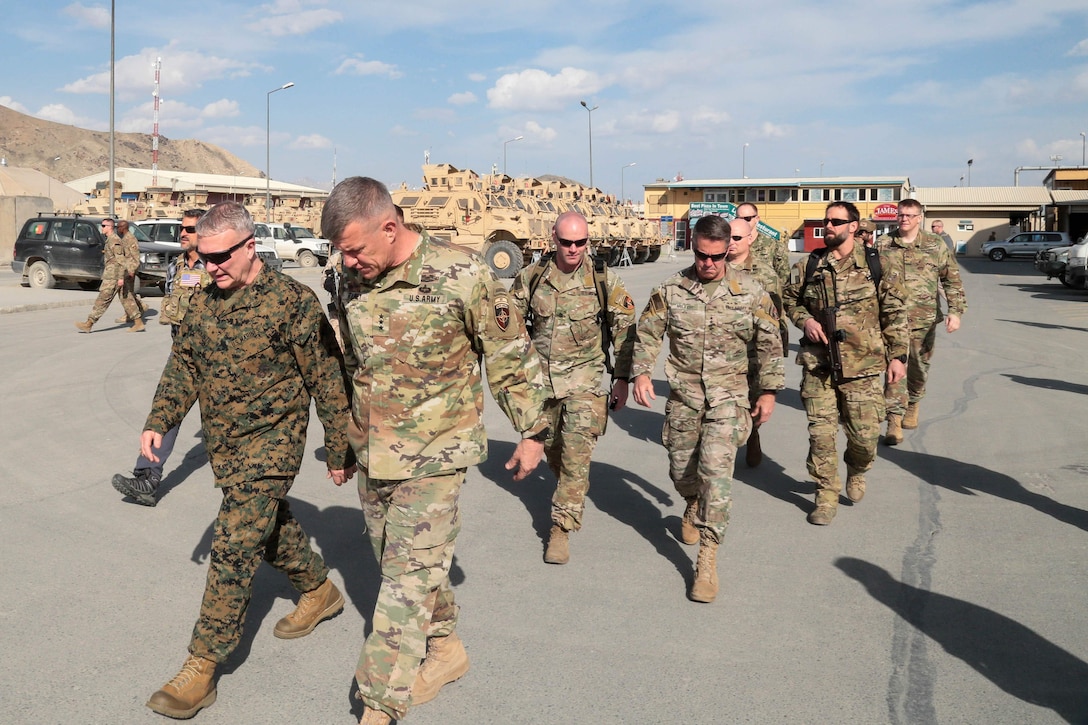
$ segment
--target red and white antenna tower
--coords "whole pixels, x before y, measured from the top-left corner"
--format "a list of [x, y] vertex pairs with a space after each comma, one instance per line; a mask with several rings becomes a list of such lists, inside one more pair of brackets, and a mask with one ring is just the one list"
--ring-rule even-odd
[[161, 57], [156, 60], [154, 67], [154, 85], [153, 96], [154, 102], [153, 123], [152, 146], [152, 186], [157, 187], [159, 131], [160, 79], [161, 61]]

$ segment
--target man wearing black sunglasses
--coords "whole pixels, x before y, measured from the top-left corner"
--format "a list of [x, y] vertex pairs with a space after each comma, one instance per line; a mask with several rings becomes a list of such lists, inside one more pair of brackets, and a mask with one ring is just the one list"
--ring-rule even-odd
[[[166, 278], [166, 287], [159, 318], [161, 324], [170, 324], [172, 337], [176, 335], [193, 296], [200, 290], [208, 286], [212, 281], [197, 253], [197, 242], [196, 225], [206, 211], [195, 209], [183, 212], [180, 237], [183, 253], [170, 261]], [[163, 436], [161, 445], [153, 451], [159, 460], [153, 462], [139, 454], [131, 477], [120, 474], [113, 475], [112, 485], [119, 492], [141, 505], [153, 507], [157, 505], [156, 493], [161, 481], [165, 463], [171, 454], [181, 425], [172, 428]]]
[[891, 385], [906, 376], [907, 317], [902, 286], [902, 256], [895, 252], [880, 252], [878, 265], [871, 264], [867, 255], [876, 254], [855, 239], [860, 219], [856, 206], [849, 202], [834, 202], [825, 207], [824, 246], [793, 266], [783, 297], [785, 310], [796, 326], [804, 331], [797, 360], [803, 368], [801, 394], [808, 420], [809, 444], [807, 467], [816, 484], [815, 507], [807, 516], [813, 525], [829, 525], [836, 514], [841, 488], [836, 449], [840, 422], [848, 441], [844, 456], [848, 474], [846, 493], [851, 502], [860, 502], [866, 491], [865, 473], [873, 466], [884, 412], [883, 375]]
[[751, 251], [754, 256], [772, 268], [779, 277], [783, 286], [787, 283], [789, 274], [789, 257], [784, 241], [775, 239], [759, 230], [760, 217], [757, 206], [750, 202], [744, 202], [737, 206], [736, 217], [750, 223], [756, 233], [751, 245]]
[[[545, 563], [566, 564], [569, 560], [569, 533], [580, 530], [588, 488], [591, 457], [598, 437], [605, 433], [609, 408], [621, 410], [627, 401], [631, 345], [633, 341], [629, 335], [635, 319], [635, 306], [622, 281], [602, 264], [599, 272], [588, 252], [588, 224], [582, 215], [574, 210], [559, 215], [552, 229], [555, 257], [524, 269], [512, 284], [511, 296], [530, 326], [533, 343], [541, 357], [550, 393], [545, 409], [551, 430], [545, 445], [546, 459], [558, 482], [551, 506], [551, 526], [544, 556]], [[611, 346], [616, 352], [610, 391], [601, 388]]]
[[[631, 371], [633, 395], [638, 404], [649, 407], [656, 398], [651, 378], [664, 337], [669, 337], [669, 352], [665, 370], [670, 392], [666, 407], [662, 441], [668, 451], [671, 478], [678, 493], [686, 500], [680, 537], [687, 544], [699, 543], [696, 575], [688, 596], [695, 602], [713, 602], [719, 589], [715, 558], [730, 518], [732, 477], [737, 449], [746, 441], [752, 425], [767, 422], [774, 410], [776, 392], [784, 386], [784, 372], [777, 311], [769, 295], [753, 277], [728, 266], [726, 259], [732, 235], [729, 221], [715, 215], [698, 219], [692, 235], [695, 263], [655, 288], [639, 319]], [[749, 397], [749, 366], [759, 391], [753, 406]]]
[[274, 625], [274, 636], [285, 639], [301, 638], [343, 608], [344, 598], [328, 576], [329, 570], [291, 511], [286, 497], [303, 460], [311, 398], [324, 428], [327, 475], [338, 486], [353, 475], [355, 458], [348, 441], [349, 411], [343, 358], [317, 297], [310, 288], [262, 264], [253, 247], [254, 220], [241, 204], [227, 201], [212, 208], [197, 224], [197, 250], [214, 282], [193, 295], [164, 370], [141, 439], [141, 454], [154, 463], [165, 433], [180, 424], [193, 404], [199, 401], [204, 440], [222, 502], [213, 530], [207, 580], [200, 613], [189, 644], [189, 655], [178, 675], [152, 695], [146, 706], [161, 714], [185, 720], [216, 700], [215, 670], [239, 644], [254, 576], [262, 561], [287, 574], [293, 587], [301, 593], [297, 608]]

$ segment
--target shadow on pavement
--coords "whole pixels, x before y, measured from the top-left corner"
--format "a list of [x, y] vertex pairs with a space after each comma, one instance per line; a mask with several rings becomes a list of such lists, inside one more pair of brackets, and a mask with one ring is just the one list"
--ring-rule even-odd
[[[815, 493], [815, 484], [811, 481], [799, 481], [785, 474], [784, 467], [768, 456], [765, 450], [762, 463], [756, 468], [748, 467], [744, 461], [744, 455], [746, 448], [742, 446], [738, 451], [734, 472], [734, 479], [798, 508], [807, 514], [814, 506], [812, 499]], [[841, 499], [849, 504], [849, 500]]]
[[862, 584], [871, 596], [942, 647], [947, 653], [963, 661], [1007, 693], [1023, 701], [1053, 710], [1069, 723], [1088, 723], [1088, 692], [1084, 689], [1088, 678], [1088, 665], [1018, 622], [987, 608], [952, 597], [917, 588], [896, 580], [883, 568], [856, 558], [844, 557], [836, 560], [835, 565], [848, 576]]
[[1028, 506], [1042, 513], [1088, 532], [1088, 512], [1056, 501], [1048, 497], [1028, 490], [1016, 479], [980, 466], [944, 457], [918, 453], [898, 447], [883, 446], [879, 456], [893, 462], [909, 473], [933, 485], [940, 486], [954, 492], [967, 495], [984, 493]]
[[[181, 459], [180, 465], [170, 471], [162, 478], [157, 494], [160, 501], [164, 498], [175, 488], [185, 481], [191, 475], [202, 468], [208, 463], [207, 454], [201, 434], [197, 433], [194, 437], [198, 441]], [[176, 457], [172, 454], [171, 458]]]
[[1082, 394], [1088, 394], [1088, 386], [1060, 380], [1027, 377], [1013, 374], [1002, 374], [1013, 382], [1051, 390], [1055, 390]]
[[[660, 555], [674, 565], [689, 584], [694, 576], [691, 558], [679, 540], [680, 518], [676, 516], [663, 516], [661, 510], [639, 493], [639, 488], [663, 506], [670, 506], [674, 502], [671, 494], [629, 471], [604, 463], [592, 462], [590, 472], [591, 483], [587, 496], [598, 509], [633, 529], [651, 544]], [[504, 466], [516, 447], [510, 442], [489, 440], [489, 459], [478, 467], [482, 475], [522, 501], [532, 519], [535, 532], [540, 540], [542, 553], [551, 525], [551, 499], [556, 483], [545, 461], [525, 480], [515, 482]], [[666, 455], [662, 447], [660, 455]]]
[[1001, 319], [999, 318], [994, 321], [1011, 323], [1046, 329], [1063, 330], [1068, 330], [1088, 332], [1088, 328], [1054, 324], [1048, 323], [1019, 320]]

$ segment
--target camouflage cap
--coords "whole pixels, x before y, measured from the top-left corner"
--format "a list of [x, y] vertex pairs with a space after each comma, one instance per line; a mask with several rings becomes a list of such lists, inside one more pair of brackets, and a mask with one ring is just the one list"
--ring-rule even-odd
[[859, 221], [859, 232], [863, 231], [867, 231], [871, 233], [875, 233], [876, 229], [876, 224], [871, 220], [865, 219]]

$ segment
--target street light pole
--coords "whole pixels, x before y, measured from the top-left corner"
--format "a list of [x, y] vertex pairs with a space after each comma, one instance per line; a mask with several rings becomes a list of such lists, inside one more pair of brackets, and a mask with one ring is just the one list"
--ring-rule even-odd
[[743, 144], [742, 151], [742, 178], [747, 179], [746, 170], [746, 149], [751, 145], [747, 142]]
[[592, 141], [592, 111], [599, 109], [598, 104], [590, 108], [584, 100], [580, 103], [587, 111], [589, 115], [589, 160], [590, 182], [590, 188], [594, 188], [593, 175], [593, 164]]
[[973, 164], [973, 159], [967, 159], [967, 186], [970, 187], [971, 185], [971, 181], [970, 176], [971, 172], [971, 168]]
[[289, 82], [277, 88], [267, 92], [266, 97], [266, 165], [265, 169], [266, 179], [266, 222], [271, 224], [271, 206], [270, 183], [270, 97], [273, 93], [290, 88], [294, 86], [294, 82]]
[[524, 138], [523, 134], [516, 137], [508, 140], [504, 142], [503, 147], [503, 174], [506, 175], [507, 173], [507, 144], [518, 141], [522, 140]]
[[620, 203], [623, 204], [625, 200], [624, 183], [624, 173], [626, 168], [635, 166], [637, 162], [632, 162], [622, 167], [621, 168], [621, 194]]
[[1084, 167], [1086, 163], [1085, 158], [1085, 152], [1086, 132], [1080, 132], [1080, 136], [1082, 137], [1082, 162], [1081, 166]]

